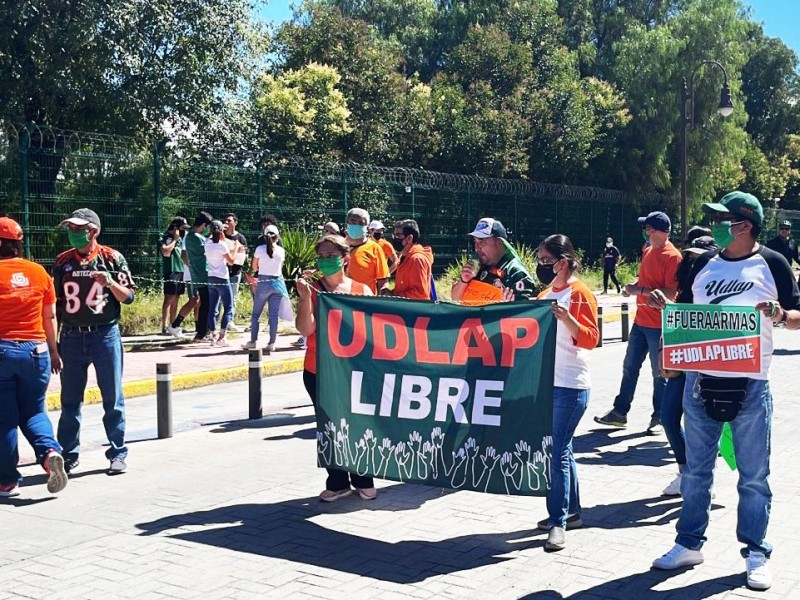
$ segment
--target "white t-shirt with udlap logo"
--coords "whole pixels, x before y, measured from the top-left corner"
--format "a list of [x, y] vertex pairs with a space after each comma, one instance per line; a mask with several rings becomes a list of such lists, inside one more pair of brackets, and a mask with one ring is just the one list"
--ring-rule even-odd
[[[753, 307], [760, 302], [777, 301], [784, 310], [800, 310], [800, 294], [791, 268], [783, 256], [761, 245], [753, 254], [737, 259], [727, 258], [715, 251], [707, 252], [696, 259], [687, 285], [676, 300], [681, 303], [710, 304]], [[767, 380], [773, 351], [773, 325], [771, 319], [761, 314], [761, 372], [757, 374], [746, 374], [749, 378]], [[731, 377], [732, 373], [707, 371], [708, 376]]]

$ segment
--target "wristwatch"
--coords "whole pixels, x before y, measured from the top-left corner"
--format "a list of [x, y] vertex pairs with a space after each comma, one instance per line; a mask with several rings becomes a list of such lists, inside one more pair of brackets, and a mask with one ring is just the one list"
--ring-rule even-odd
[[786, 323], [787, 321], [788, 315], [788, 311], [787, 311], [781, 307], [782, 313], [781, 317], [778, 323]]

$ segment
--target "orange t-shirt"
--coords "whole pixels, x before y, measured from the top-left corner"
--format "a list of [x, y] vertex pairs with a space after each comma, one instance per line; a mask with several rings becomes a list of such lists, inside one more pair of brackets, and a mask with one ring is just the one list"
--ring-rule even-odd
[[347, 273], [348, 276], [355, 281], [366, 285], [372, 290], [373, 294], [377, 294], [377, 279], [385, 279], [389, 277], [389, 270], [387, 264], [386, 257], [380, 246], [374, 241], [370, 239], [363, 244], [351, 249]]
[[46, 337], [43, 326], [43, 306], [55, 304], [56, 298], [53, 281], [43, 267], [31, 261], [20, 258], [0, 259], [0, 339], [16, 341], [45, 341]]
[[386, 258], [387, 258], [387, 262], [390, 261], [395, 262], [393, 261], [397, 260], [396, 252], [393, 246], [389, 241], [384, 238], [380, 238], [377, 242], [383, 251]]
[[[682, 258], [680, 251], [668, 240], [662, 248], [654, 248], [650, 245], [644, 249], [638, 276], [638, 286], [649, 288], [677, 288], [676, 273]], [[642, 327], [661, 328], [661, 310], [647, 306], [648, 295], [636, 295], [636, 314], [634, 322]], [[669, 299], [674, 300], [674, 295]]]
[[[304, 370], [316, 374], [317, 370], [316, 358], [317, 338], [317, 333], [315, 329], [315, 332], [308, 336], [306, 341], [307, 345], [304, 361]], [[352, 281], [351, 295], [372, 295], [365, 292], [369, 287], [356, 281]], [[312, 287], [312, 313], [316, 315], [317, 303], [317, 293], [324, 290], [318, 281]]]

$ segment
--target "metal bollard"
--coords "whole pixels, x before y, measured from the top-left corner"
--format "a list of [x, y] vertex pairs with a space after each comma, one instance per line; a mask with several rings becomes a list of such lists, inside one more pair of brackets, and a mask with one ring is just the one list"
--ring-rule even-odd
[[627, 342], [629, 335], [629, 304], [624, 302], [621, 306], [621, 323], [622, 329], [621, 338], [623, 342]]
[[261, 419], [263, 415], [262, 404], [262, 353], [261, 349], [249, 350], [249, 419]]
[[172, 382], [171, 363], [157, 363], [156, 367], [157, 395], [157, 431], [158, 439], [165, 439], [173, 436], [172, 399]]
[[597, 347], [603, 347], [603, 323], [604, 319], [603, 314], [603, 307], [598, 305], [597, 310], [597, 321], [599, 334], [596, 348]]

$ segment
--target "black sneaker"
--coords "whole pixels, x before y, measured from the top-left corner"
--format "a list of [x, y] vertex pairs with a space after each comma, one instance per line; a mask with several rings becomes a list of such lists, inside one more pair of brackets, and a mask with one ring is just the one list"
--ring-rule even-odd
[[[567, 517], [565, 530], [571, 530], [581, 528], [583, 527], [583, 523], [581, 517], [576, 514], [571, 514]], [[544, 531], [549, 531], [551, 528], [548, 518], [542, 520], [537, 523], [537, 529]]]
[[77, 457], [67, 458], [69, 457], [64, 457], [64, 471], [68, 474], [77, 469], [80, 465], [79, 461]]
[[647, 435], [654, 436], [662, 435], [664, 433], [664, 429], [659, 419], [655, 418], [651, 418], [650, 423], [646, 431]]
[[612, 410], [602, 417], [594, 417], [594, 421], [599, 424], [619, 428], [627, 428], [627, 417]]

